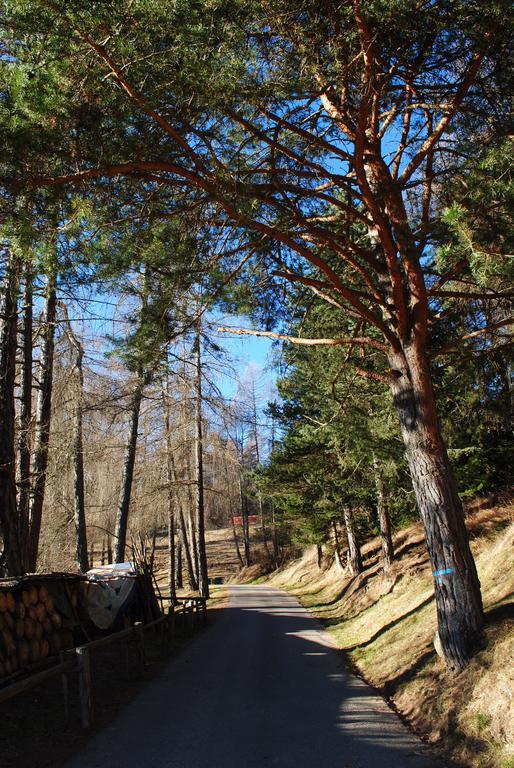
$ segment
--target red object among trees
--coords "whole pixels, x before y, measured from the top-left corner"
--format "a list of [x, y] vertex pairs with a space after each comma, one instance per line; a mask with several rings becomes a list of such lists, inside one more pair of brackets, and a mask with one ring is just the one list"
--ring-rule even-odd
[[[256, 524], [258, 519], [258, 515], [248, 515], [248, 522], [252, 524]], [[242, 525], [242, 517], [240, 516], [234, 516], [233, 519], [234, 525]]]

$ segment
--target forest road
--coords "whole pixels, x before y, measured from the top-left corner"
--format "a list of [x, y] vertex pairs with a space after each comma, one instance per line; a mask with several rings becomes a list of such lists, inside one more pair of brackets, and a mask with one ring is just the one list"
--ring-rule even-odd
[[423, 743], [414, 737], [380, 698], [363, 682], [349, 672], [320, 625], [293, 597], [281, 591], [262, 586], [230, 586], [230, 601], [215, 624], [200, 634], [164, 668], [161, 675], [149, 683], [104, 730], [97, 734], [65, 768], [253, 768], [436, 768], [441, 766]]

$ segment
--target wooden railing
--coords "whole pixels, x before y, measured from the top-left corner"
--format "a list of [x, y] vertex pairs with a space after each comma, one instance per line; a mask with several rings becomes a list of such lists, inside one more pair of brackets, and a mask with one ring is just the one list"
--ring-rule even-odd
[[205, 624], [207, 619], [206, 600], [199, 597], [175, 599], [175, 605], [170, 606], [167, 613], [155, 620], [145, 624], [137, 622], [132, 626], [120, 631], [113, 633], [60, 653], [59, 660], [49, 668], [30, 674], [23, 678], [0, 688], [0, 704], [22, 693], [39, 686], [56, 676], [61, 676], [65, 719], [69, 721], [69, 704], [68, 673], [78, 673], [81, 720], [83, 728], [90, 728], [93, 717], [93, 700], [91, 666], [91, 653], [96, 649], [120, 642], [124, 643], [127, 668], [129, 664], [129, 643], [133, 642], [136, 648], [140, 673], [144, 672], [146, 661], [145, 633], [149, 630], [160, 631], [162, 648], [166, 649], [174, 640], [179, 631], [182, 636], [191, 634]]

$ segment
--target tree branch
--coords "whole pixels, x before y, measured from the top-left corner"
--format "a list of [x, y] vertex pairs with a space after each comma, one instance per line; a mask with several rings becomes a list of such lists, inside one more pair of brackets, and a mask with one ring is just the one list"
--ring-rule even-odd
[[249, 335], [287, 341], [294, 344], [308, 346], [336, 346], [357, 344], [363, 346], [369, 346], [382, 352], [387, 353], [387, 347], [379, 341], [365, 337], [329, 338], [302, 338], [273, 332], [220, 326], [217, 330], [223, 333], [229, 333], [239, 335]]
[[470, 333], [464, 335], [430, 355], [431, 359], [441, 356], [458, 347], [461, 342], [478, 337], [498, 329], [504, 327], [514, 324], [514, 316], [489, 325]]
[[[461, 104], [473, 82], [481, 66], [485, 53], [485, 45], [481, 50], [477, 51], [471, 60], [466, 74], [461, 83], [450, 106], [443, 115], [432, 133], [423, 144], [418, 152], [412, 159], [403, 172], [400, 177], [400, 184], [404, 185], [407, 181], [417, 169], [427, 155], [432, 149], [446, 129]], [[488, 39], [491, 34], [487, 34]]]

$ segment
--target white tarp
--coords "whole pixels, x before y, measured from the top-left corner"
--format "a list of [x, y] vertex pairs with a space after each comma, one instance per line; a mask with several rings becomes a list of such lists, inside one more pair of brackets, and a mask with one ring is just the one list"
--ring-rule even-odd
[[109, 576], [118, 577], [136, 574], [135, 568], [133, 562], [125, 562], [123, 563], [114, 563], [98, 566], [90, 570], [86, 574], [87, 578], [90, 580], [104, 579]]
[[85, 600], [90, 618], [98, 628], [105, 630], [110, 628], [114, 623], [119, 611], [131, 595], [132, 591], [136, 588], [135, 571], [132, 563], [124, 563], [120, 564], [111, 564], [97, 567], [87, 572], [88, 582], [85, 586]]

